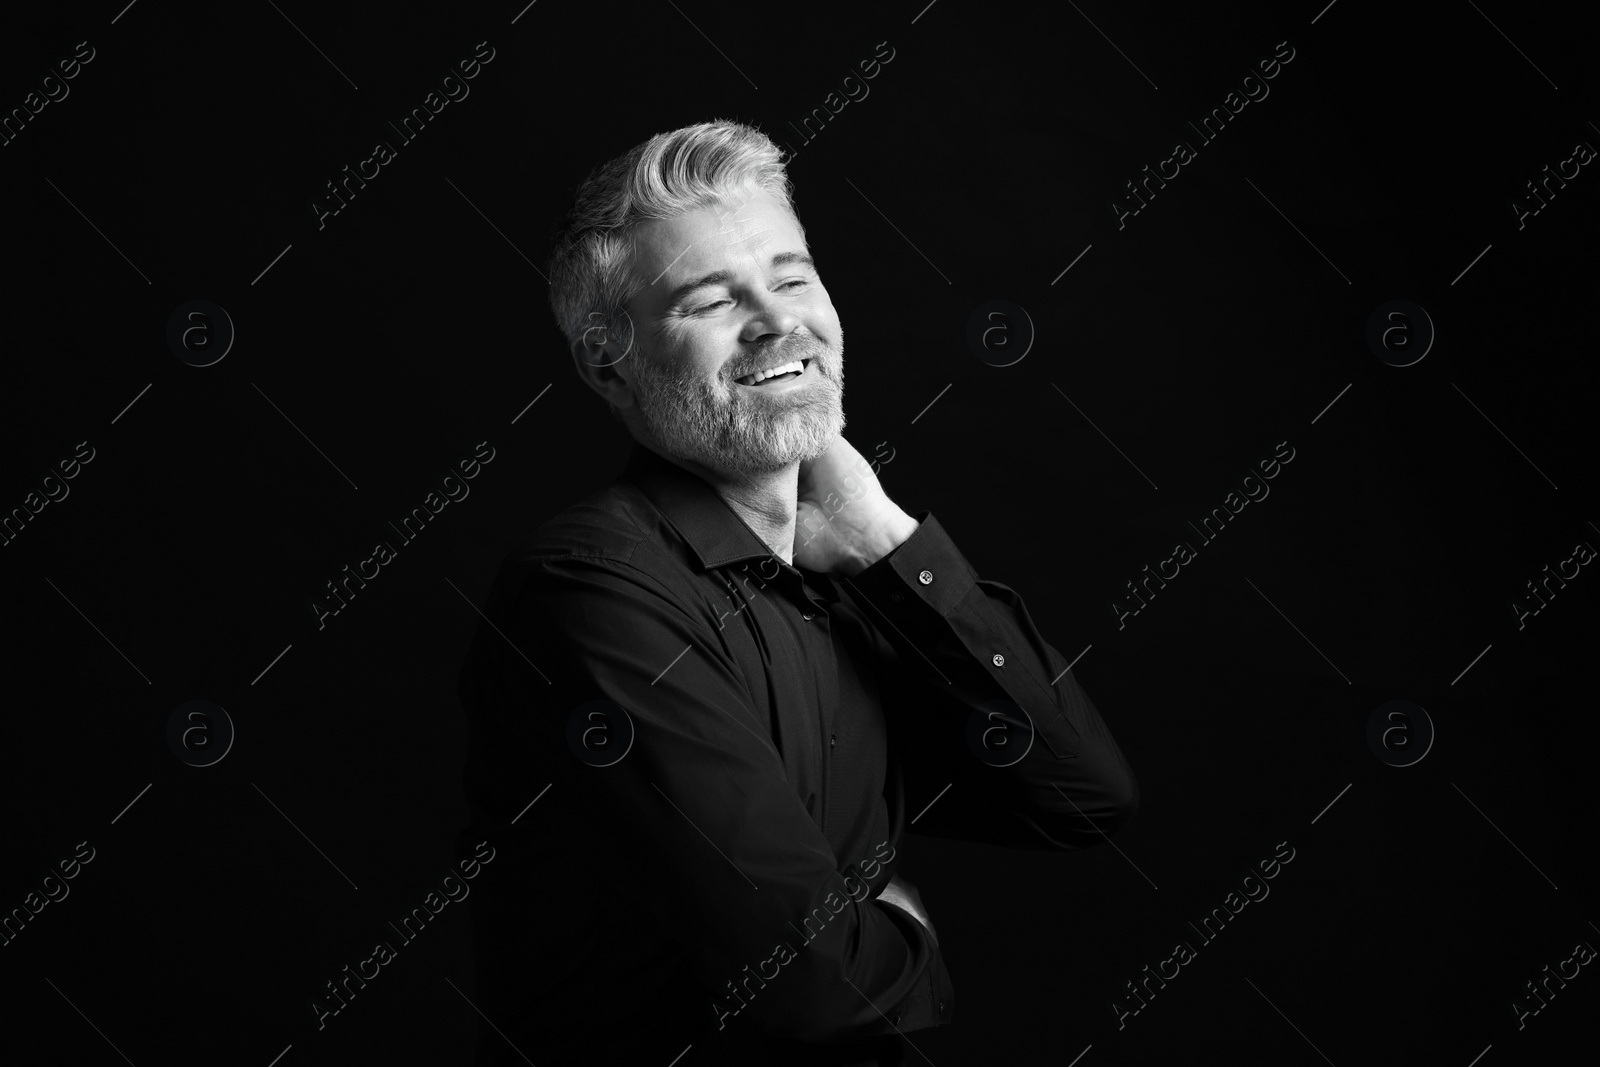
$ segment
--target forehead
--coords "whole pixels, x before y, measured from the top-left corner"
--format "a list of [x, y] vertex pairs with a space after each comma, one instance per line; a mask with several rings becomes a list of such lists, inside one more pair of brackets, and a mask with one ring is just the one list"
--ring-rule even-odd
[[709, 272], [739, 265], [740, 260], [756, 259], [763, 262], [781, 251], [805, 251], [805, 243], [795, 219], [780, 202], [766, 192], [737, 192], [719, 205], [695, 209], [678, 218], [645, 222], [635, 230], [633, 269], [646, 286], [644, 296], [658, 296], [670, 292], [676, 285]]

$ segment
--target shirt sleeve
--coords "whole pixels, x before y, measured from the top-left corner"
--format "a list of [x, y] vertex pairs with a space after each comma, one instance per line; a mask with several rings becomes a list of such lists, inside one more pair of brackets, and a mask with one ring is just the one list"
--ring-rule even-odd
[[708, 607], [688, 603], [651, 574], [651, 561], [567, 557], [540, 562], [511, 612], [510, 636], [519, 647], [536, 648], [550, 683], [550, 715], [567, 722], [573, 709], [605, 706], [623, 709], [627, 728], [612, 727], [611, 743], [629, 742], [624, 756], [602, 767], [571, 759], [564, 782], [616, 837], [594, 846], [638, 848], [634, 887], [618, 887], [626, 900], [673, 933], [720, 1026], [736, 1024], [798, 1041], [829, 1042], [936, 1025], [948, 1017], [949, 983], [936, 946], [915, 921], [872, 899], [887, 873], [867, 884], [841, 871], [841, 862], [797, 795]]
[[1131, 818], [1138, 805], [1138, 782], [1101, 715], [1068, 668], [1069, 661], [1043, 639], [1019, 595], [1004, 584], [981, 579], [930, 511], [921, 513], [918, 528], [896, 549], [843, 584], [872, 628], [885, 703], [901, 762], [907, 811], [915, 813], [911, 832], [1035, 850], [1078, 849], [1103, 841]]

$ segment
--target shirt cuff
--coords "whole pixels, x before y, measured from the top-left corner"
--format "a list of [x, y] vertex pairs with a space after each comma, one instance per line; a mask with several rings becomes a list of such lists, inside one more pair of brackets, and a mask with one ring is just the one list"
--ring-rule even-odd
[[856, 575], [851, 581], [875, 603], [897, 605], [916, 597], [943, 618], [948, 617], [969, 595], [978, 579], [977, 573], [929, 510], [915, 516], [919, 524], [909, 537], [892, 551]]

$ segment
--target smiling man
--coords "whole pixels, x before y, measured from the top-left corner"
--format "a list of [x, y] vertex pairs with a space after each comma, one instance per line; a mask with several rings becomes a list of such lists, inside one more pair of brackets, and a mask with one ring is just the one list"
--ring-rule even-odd
[[911, 516], [888, 497], [860, 453], [843, 438], [843, 330], [797, 216], [779, 150], [759, 131], [721, 121], [660, 134], [596, 170], [581, 186], [550, 259], [551, 304], [581, 381], [606, 401], [634, 442], [626, 468], [608, 485], [549, 519], [504, 561], [460, 678], [471, 734], [465, 781], [475, 820], [463, 837], [494, 842], [503, 860], [471, 897], [482, 1033], [477, 1063], [779, 1064], [863, 1067], [900, 1063], [915, 1032], [953, 1019], [954, 991], [921, 893], [899, 870], [909, 823], [921, 834], [1059, 852], [1098, 844], [1137, 808], [1138, 784], [1100, 715], [1009, 587], [981, 579], [930, 511]]

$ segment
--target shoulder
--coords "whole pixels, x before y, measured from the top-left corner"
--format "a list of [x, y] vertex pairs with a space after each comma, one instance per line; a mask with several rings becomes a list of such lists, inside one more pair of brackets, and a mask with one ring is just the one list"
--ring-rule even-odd
[[693, 576], [679, 541], [658, 510], [632, 482], [619, 477], [609, 485], [594, 492], [557, 513], [513, 546], [503, 561], [497, 583], [499, 595], [519, 600], [572, 588], [574, 581], [591, 588], [645, 587], [672, 600], [682, 600]]

